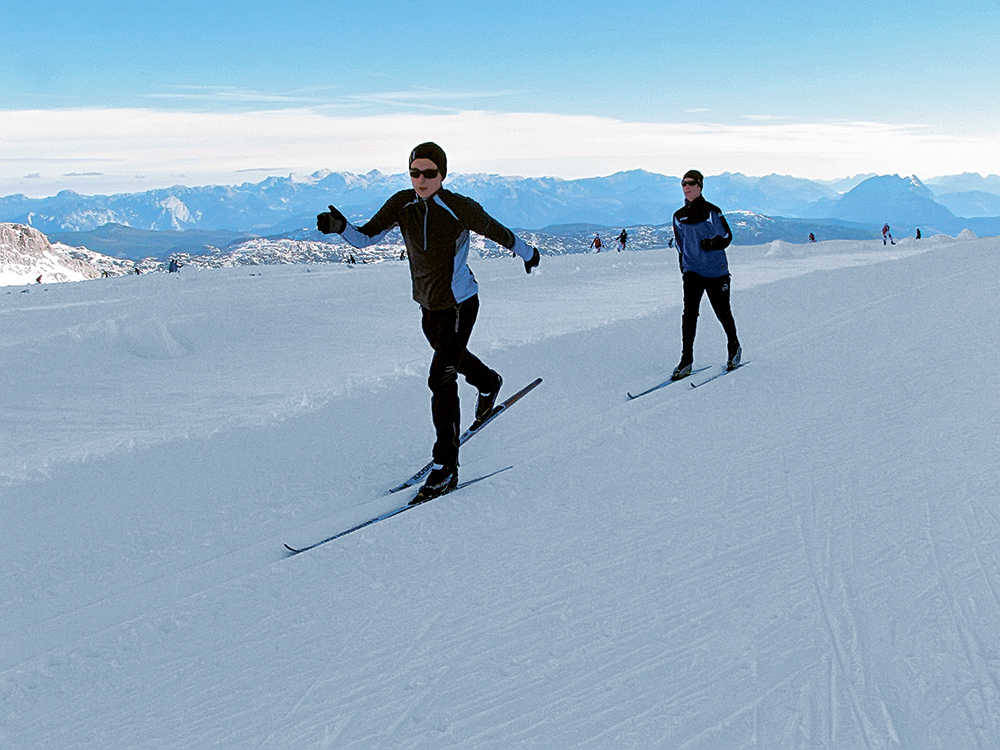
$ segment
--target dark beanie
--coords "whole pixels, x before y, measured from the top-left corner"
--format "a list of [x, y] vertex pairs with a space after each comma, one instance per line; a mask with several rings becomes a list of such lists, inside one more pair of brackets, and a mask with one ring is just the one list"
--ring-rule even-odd
[[434, 162], [443, 177], [447, 175], [447, 158], [442, 148], [435, 143], [431, 142], [426, 142], [415, 147], [410, 153], [408, 166], [418, 159], [428, 159]]
[[704, 178], [701, 172], [697, 170], [690, 170], [685, 173], [682, 179], [692, 179], [696, 181], [700, 187], [704, 188]]

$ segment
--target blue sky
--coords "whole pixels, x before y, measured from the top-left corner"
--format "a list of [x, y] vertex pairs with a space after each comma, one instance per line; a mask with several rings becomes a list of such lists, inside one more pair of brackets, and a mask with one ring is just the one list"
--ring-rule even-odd
[[1000, 10], [994, 0], [965, 1], [959, 9], [929, 2], [713, 2], [698, 4], [631, 2], [380, 2], [179, 2], [150, 4], [16, 0], [5, 9], [5, 42], [0, 52], [0, 193], [50, 194], [66, 187], [83, 193], [129, 191], [171, 184], [235, 183], [322, 169], [400, 171], [410, 145], [431, 138], [446, 148], [454, 171], [581, 177], [637, 168], [677, 175], [694, 166], [709, 174], [724, 171], [831, 178], [864, 172], [915, 174], [924, 178], [967, 171], [1000, 172], [1000, 131], [995, 92], [1000, 90]]

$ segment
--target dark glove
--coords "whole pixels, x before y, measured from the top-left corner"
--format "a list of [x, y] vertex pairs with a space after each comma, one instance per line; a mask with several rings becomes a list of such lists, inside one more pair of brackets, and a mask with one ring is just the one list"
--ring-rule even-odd
[[342, 213], [330, 204], [328, 212], [321, 213], [317, 215], [317, 229], [324, 234], [338, 233], [342, 233], [346, 227], [347, 222]]
[[702, 249], [707, 251], [711, 251], [715, 249], [715, 243], [714, 238], [705, 238], [700, 241], [700, 245]]
[[533, 253], [532, 257], [528, 260], [524, 261], [526, 273], [530, 274], [532, 269], [538, 266], [540, 261], [540, 256], [539, 252], [537, 248], [533, 248]]

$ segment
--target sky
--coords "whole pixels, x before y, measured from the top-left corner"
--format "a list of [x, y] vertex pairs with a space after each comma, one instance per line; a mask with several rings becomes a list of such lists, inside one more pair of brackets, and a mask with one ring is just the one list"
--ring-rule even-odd
[[676, 176], [693, 167], [711, 175], [725, 171], [831, 179], [869, 172], [929, 177], [967, 172], [1000, 173], [1000, 128], [994, 92], [1000, 88], [1000, 7], [992, 0], [971, 0], [956, 8], [923, 0], [875, 4], [853, 0], [756, 4], [728, 0], [697, 5], [672, 2], [565, 3], [452, 1], [421, 4], [379, 2], [179, 2], [135, 6], [102, 0], [87, 2], [16, 0], [5, 6], [5, 41], [0, 51], [0, 194], [50, 195], [66, 189], [86, 194], [138, 191], [177, 184], [234, 184], [322, 170], [401, 172], [413, 144], [434, 139], [448, 151], [450, 171], [580, 178], [639, 168]]

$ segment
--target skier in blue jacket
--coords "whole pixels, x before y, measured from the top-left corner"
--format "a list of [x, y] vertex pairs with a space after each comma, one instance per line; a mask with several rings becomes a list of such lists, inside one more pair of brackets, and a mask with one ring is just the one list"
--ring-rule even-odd
[[730, 304], [730, 275], [725, 250], [732, 242], [732, 233], [721, 209], [705, 200], [702, 194], [704, 177], [698, 170], [689, 170], [682, 179], [681, 184], [686, 204], [673, 214], [673, 229], [683, 281], [682, 345], [681, 360], [671, 376], [676, 380], [690, 375], [693, 362], [693, 349], [701, 298], [706, 294], [727, 336], [728, 344], [727, 369], [733, 369], [739, 364], [742, 353]]
[[477, 202], [441, 187], [448, 171], [446, 154], [435, 142], [419, 144], [409, 155], [409, 172], [412, 188], [395, 193], [369, 221], [358, 228], [333, 207], [317, 216], [317, 228], [324, 233], [337, 233], [358, 250], [377, 243], [396, 226], [400, 229], [406, 247], [411, 275], [413, 299], [421, 306], [423, 331], [434, 352], [428, 382], [432, 395], [431, 407], [436, 436], [432, 454], [434, 465], [414, 503], [452, 490], [457, 485], [460, 406], [457, 383], [458, 373], [479, 391], [475, 417], [477, 423], [490, 414], [502, 384], [501, 376], [468, 351], [467, 347], [479, 309], [478, 285], [467, 263], [472, 231], [498, 243], [523, 259], [526, 273], [539, 264], [539, 252], [487, 214]]

